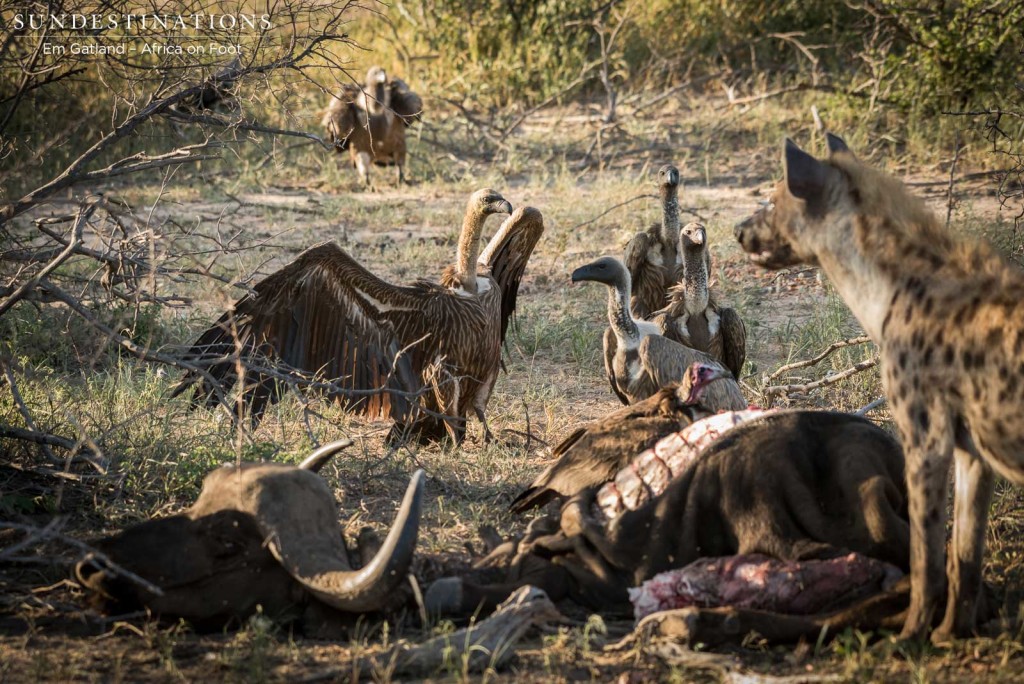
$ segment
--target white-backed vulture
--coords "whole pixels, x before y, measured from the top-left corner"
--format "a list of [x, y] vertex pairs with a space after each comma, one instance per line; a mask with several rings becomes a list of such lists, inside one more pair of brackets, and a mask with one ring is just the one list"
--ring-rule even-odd
[[708, 354], [722, 363], [739, 379], [745, 359], [746, 328], [737, 312], [733, 308], [720, 306], [711, 294], [709, 288], [710, 277], [706, 228], [698, 223], [689, 223], [680, 230], [679, 245], [683, 266], [682, 281], [671, 289], [669, 304], [653, 318], [665, 337]]
[[421, 98], [401, 79], [388, 77], [383, 68], [375, 66], [368, 70], [364, 88], [353, 84], [343, 84], [341, 92], [333, 97], [322, 121], [330, 140], [338, 152], [349, 150], [352, 163], [357, 169], [360, 179], [367, 187], [371, 186], [369, 175], [371, 165], [396, 165], [398, 183], [405, 182], [404, 170], [406, 159], [405, 131], [408, 126], [421, 118], [423, 106]]
[[[486, 439], [492, 438], [483, 415], [500, 367], [502, 344], [522, 274], [544, 227], [540, 211], [527, 207], [511, 213], [478, 260], [481, 230], [489, 214], [512, 212], [511, 205], [495, 191], [481, 189], [469, 200], [454, 265], [442, 275], [443, 284], [422, 280], [407, 286], [393, 285], [372, 274], [334, 243], [323, 243], [304, 252], [297, 259], [255, 286], [255, 294], [243, 298], [197, 341], [187, 358], [216, 360], [207, 370], [225, 389], [236, 382], [235, 342], [248, 369], [244, 396], [255, 421], [269, 403], [278, 399], [282, 388], [276, 375], [261, 371], [260, 366], [281, 366], [319, 375], [337, 386], [328, 392], [352, 411], [371, 417], [390, 417], [396, 421], [391, 438], [411, 432], [423, 439], [441, 439], [446, 432], [457, 442], [464, 437], [467, 414], [472, 410], [483, 423]], [[215, 405], [214, 389], [201, 376], [189, 372], [174, 394], [198, 384], [195, 401]]]
[[693, 363], [679, 385], [662, 389], [649, 398], [618, 410], [583, 427], [578, 428], [552, 450], [553, 463], [524, 491], [510, 504], [510, 511], [520, 513], [544, 504], [558, 496], [569, 497], [584, 489], [610, 481], [636, 454], [652, 446], [659, 440], [715, 413], [701, 399], [717, 380], [725, 381], [729, 379], [727, 372], [719, 366]]
[[[603, 283], [609, 287], [608, 316], [610, 326], [604, 333], [604, 355], [606, 372], [613, 391], [625, 405], [653, 396], [661, 388], [680, 382], [689, 368], [698, 362], [721, 368], [724, 367], [706, 354], [665, 338], [656, 324], [634, 318], [629, 308], [631, 290], [629, 273], [622, 263], [612, 257], [604, 257], [573, 271], [572, 282], [591, 281]], [[735, 380], [729, 379], [712, 385], [705, 396], [704, 402], [713, 412], [744, 408], [747, 404]]]
[[681, 265], [678, 252], [679, 215], [678, 194], [680, 175], [675, 165], [666, 164], [658, 172], [658, 182], [662, 203], [662, 221], [648, 227], [647, 231], [637, 232], [627, 245], [624, 254], [624, 261], [631, 277], [633, 288], [631, 307], [632, 314], [640, 319], [649, 320], [653, 314], [668, 303], [668, 290], [681, 276]]

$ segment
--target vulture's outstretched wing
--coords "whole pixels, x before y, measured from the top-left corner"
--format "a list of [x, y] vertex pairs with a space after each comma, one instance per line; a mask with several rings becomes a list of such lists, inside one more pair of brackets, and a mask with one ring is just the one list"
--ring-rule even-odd
[[347, 149], [349, 138], [356, 126], [360, 125], [360, 101], [363, 92], [356, 84], [342, 84], [340, 94], [333, 96], [326, 112], [322, 120], [322, 124], [327, 131], [328, 139], [340, 150]]
[[745, 361], [746, 351], [746, 329], [744, 324], [735, 309], [727, 307], [719, 310], [720, 322], [720, 333], [723, 338], [723, 363], [730, 370], [738, 381]]
[[611, 327], [605, 329], [603, 344], [604, 359], [606, 374], [613, 392], [620, 400], [625, 405], [629, 405], [630, 401], [618, 384], [616, 380], [616, 375], [614, 365], [614, 361], [617, 350], [617, 339]]
[[[721, 367], [711, 356], [658, 335], [649, 335], [640, 342], [638, 352], [641, 364], [658, 388], [664, 388], [681, 382], [688, 368], [695, 362]], [[726, 410], [738, 410], [747, 408], [748, 404], [735, 380], [731, 379], [722, 379], [711, 383], [703, 393], [701, 404], [713, 413]]]
[[661, 308], [666, 295], [666, 288], [661, 266], [652, 263], [649, 256], [650, 250], [658, 245], [656, 239], [647, 232], [637, 232], [627, 245], [624, 254], [624, 263], [630, 275], [632, 296], [631, 309], [635, 317], [647, 321], [654, 312]]
[[[388, 319], [387, 312], [422, 309], [414, 288], [396, 287], [374, 276], [334, 243], [324, 243], [308, 249], [292, 262], [254, 286], [255, 294], [242, 298], [196, 341], [185, 358], [195, 363], [218, 358], [207, 368], [225, 391], [230, 391], [237, 379], [236, 350], [246, 366], [256, 366], [246, 372], [245, 402], [250, 405], [253, 422], [258, 420], [267, 404], [277, 400], [281, 381], [258, 367], [297, 371], [310, 376], [316, 374], [346, 390], [367, 391], [385, 388], [403, 392], [419, 391], [422, 356], [414, 349], [403, 352], [392, 324]], [[384, 392], [349, 397], [340, 392], [333, 393], [349, 410], [373, 417], [408, 418], [416, 403], [415, 398]], [[195, 388], [195, 403], [216, 404], [215, 393], [206, 380], [193, 373], [186, 374], [173, 395]]]
[[422, 99], [416, 94], [409, 87], [402, 79], [394, 78], [389, 81], [390, 93], [390, 104], [392, 109], [408, 127], [422, 118], [423, 104]]
[[519, 286], [528, 261], [544, 230], [542, 213], [533, 207], [523, 207], [516, 210], [503, 222], [478, 259], [478, 265], [487, 271], [497, 284], [501, 291], [501, 342], [505, 342], [508, 325], [514, 316]]

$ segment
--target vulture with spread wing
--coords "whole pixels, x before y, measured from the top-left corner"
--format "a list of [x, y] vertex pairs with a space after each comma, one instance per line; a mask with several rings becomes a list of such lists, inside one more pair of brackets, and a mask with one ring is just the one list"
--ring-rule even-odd
[[404, 170], [406, 159], [405, 129], [421, 117], [423, 106], [422, 99], [399, 78], [389, 78], [381, 67], [375, 66], [368, 70], [365, 85], [343, 84], [341, 92], [333, 97], [322, 122], [327, 131], [328, 138], [339, 152], [349, 149], [351, 160], [365, 186], [370, 187], [369, 173], [371, 164], [396, 166], [398, 183], [405, 182]]
[[[408, 286], [393, 285], [372, 274], [334, 243], [323, 243], [304, 252], [297, 259], [255, 286], [254, 294], [243, 298], [196, 341], [187, 358], [195, 362], [212, 361], [207, 370], [219, 386], [195, 371], [187, 373], [174, 395], [195, 386], [195, 401], [211, 406], [237, 382], [236, 349], [246, 369], [244, 395], [254, 421], [282, 394], [281, 370], [322, 377], [328, 393], [352, 411], [371, 417], [388, 417], [396, 420], [391, 439], [413, 434], [422, 440], [443, 438], [446, 431], [457, 443], [464, 438], [467, 414], [471, 411], [482, 421], [487, 440], [491, 438], [484, 413], [501, 364], [501, 350], [523, 272], [544, 227], [540, 211], [527, 207], [512, 212], [511, 205], [493, 190], [480, 190], [470, 198], [458, 246], [456, 263], [443, 273], [440, 284], [421, 279]], [[511, 213], [505, 221], [480, 256], [480, 234], [489, 214]]]
[[746, 328], [735, 309], [722, 306], [711, 295], [708, 284], [710, 277], [706, 227], [698, 223], [689, 223], [680, 230], [679, 245], [683, 263], [682, 281], [670, 291], [670, 303], [652, 319], [667, 338], [706, 353], [726, 366], [738, 380], [745, 360]]
[[[660, 329], [655, 323], [634, 318], [629, 309], [631, 286], [629, 273], [623, 264], [613, 257], [604, 257], [573, 271], [572, 282], [590, 281], [604, 283], [609, 289], [608, 312], [609, 326], [604, 333], [604, 353], [606, 373], [613, 391], [624, 404], [634, 403], [655, 394], [658, 390], [681, 381], [689, 368], [696, 362], [722, 368], [719, 363], [706, 354], [663, 337]], [[747, 406], [737, 382], [730, 377], [709, 387], [703, 401], [713, 412], [740, 409]]]

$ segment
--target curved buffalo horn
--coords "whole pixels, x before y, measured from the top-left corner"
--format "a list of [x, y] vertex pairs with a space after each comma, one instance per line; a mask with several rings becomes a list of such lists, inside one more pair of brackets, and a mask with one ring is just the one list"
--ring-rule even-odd
[[421, 506], [424, 474], [420, 469], [413, 474], [397, 516], [385, 541], [373, 559], [359, 570], [352, 570], [342, 536], [339, 532], [332, 498], [326, 483], [310, 474], [309, 481], [302, 483], [306, 489], [315, 479], [327, 495], [311, 496], [312, 491], [297, 491], [288, 483], [281, 482], [285, 488], [277, 487], [273, 476], [263, 479], [253, 509], [257, 521], [269, 538], [271, 551], [289, 573], [319, 599], [332, 607], [351, 612], [367, 612], [381, 609], [399, 584], [404, 581], [415, 550]]
[[318, 473], [323, 466], [337, 453], [347, 448], [353, 444], [353, 440], [347, 438], [329, 443], [319, 448], [301, 462], [298, 467], [303, 470], [307, 470]]

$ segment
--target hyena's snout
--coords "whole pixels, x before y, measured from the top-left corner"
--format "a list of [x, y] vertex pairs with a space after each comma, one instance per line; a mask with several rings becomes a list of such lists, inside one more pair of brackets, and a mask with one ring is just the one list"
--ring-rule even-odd
[[763, 267], [775, 269], [793, 265], [799, 262], [787, 240], [781, 239], [764, 219], [762, 212], [757, 212], [736, 224], [734, 228], [734, 235], [744, 251], [748, 254], [751, 261]]
[[770, 248], [770, 241], [766, 240], [760, 229], [760, 221], [758, 221], [758, 213], [739, 221], [734, 227], [734, 236], [746, 253], [753, 255], [758, 255]]
[[735, 224], [733, 231], [736, 239], [747, 253], [759, 251], [756, 244], [757, 241], [751, 230], [753, 217], [748, 217]]

